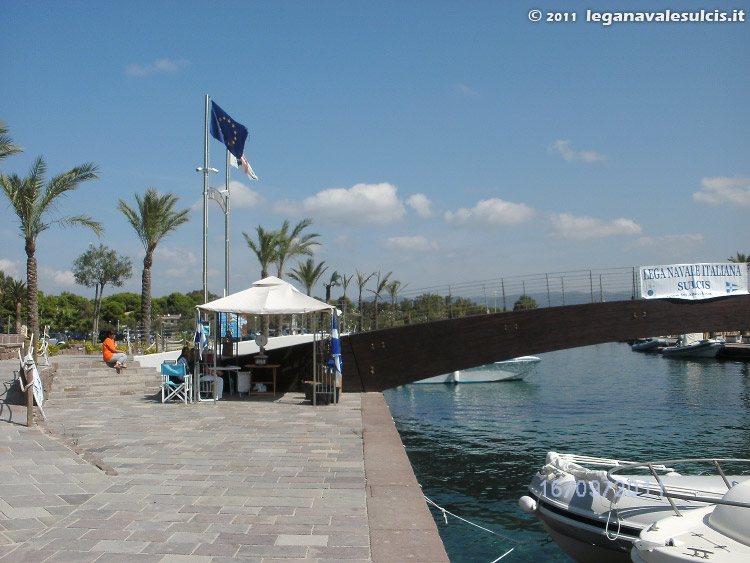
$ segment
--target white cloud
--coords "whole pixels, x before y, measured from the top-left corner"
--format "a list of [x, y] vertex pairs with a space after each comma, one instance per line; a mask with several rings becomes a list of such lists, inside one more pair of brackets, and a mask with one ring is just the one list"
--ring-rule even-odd
[[477, 96], [478, 92], [466, 85], [462, 83], [457, 83], [456, 86], [459, 92], [469, 96]]
[[162, 245], [157, 247], [154, 253], [154, 261], [165, 262], [173, 264], [184, 264], [188, 267], [197, 263], [197, 259], [190, 249]]
[[154, 254], [154, 267], [159, 269], [159, 277], [165, 275], [171, 278], [182, 278], [191, 273], [195, 272], [199, 266], [198, 259], [194, 253], [190, 248], [180, 247], [172, 247], [171, 246], [158, 246]]
[[[253, 190], [241, 182], [234, 180], [230, 180], [230, 216], [233, 209], [252, 209], [257, 207], [266, 200], [260, 193]], [[202, 197], [189, 206], [192, 212], [202, 212], [203, 206], [203, 199]], [[219, 204], [208, 201], [209, 208], [214, 207], [220, 210]], [[223, 184], [216, 189], [221, 190], [225, 189]]]
[[230, 210], [235, 208], [248, 209], [254, 208], [264, 201], [263, 197], [260, 193], [253, 190], [244, 184], [238, 181], [234, 181], [230, 180]]
[[680, 235], [668, 235], [657, 237], [642, 237], [633, 242], [629, 247], [636, 248], [648, 248], [675, 249], [689, 247], [693, 247], [704, 242], [704, 238], [702, 234], [684, 234]]
[[638, 234], [642, 232], [642, 228], [632, 220], [628, 219], [620, 218], [609, 221], [587, 217], [577, 217], [570, 214], [552, 214], [551, 219], [553, 230], [551, 234], [565, 238], [578, 239], [586, 239], [601, 238], [614, 235], [625, 235]]
[[25, 279], [25, 265], [23, 265], [17, 261], [13, 261], [5, 258], [0, 258], [0, 270], [7, 276], [9, 276], [17, 280], [23, 276]]
[[627, 250], [636, 250], [640, 252], [647, 251], [659, 260], [663, 259], [668, 262], [674, 263], [675, 260], [684, 257], [688, 259], [694, 258], [696, 250], [701, 248], [705, 242], [703, 234], [678, 234], [676, 235], [668, 235], [656, 237], [640, 237], [631, 244], [626, 247]]
[[64, 271], [55, 269], [47, 266], [40, 266], [38, 272], [39, 285], [41, 288], [42, 280], [52, 280], [56, 288], [55, 293], [60, 294], [59, 287], [65, 287], [72, 288], [77, 286], [73, 273], [69, 270]]
[[310, 216], [316, 219], [325, 219], [350, 222], [361, 224], [365, 223], [388, 224], [401, 219], [407, 211], [396, 195], [397, 188], [390, 183], [368, 184], [359, 183], [348, 189], [336, 188], [324, 190], [298, 203], [286, 201], [277, 202], [274, 206], [274, 210], [279, 213], [293, 213]]
[[422, 252], [437, 250], [440, 246], [435, 242], [430, 242], [425, 236], [404, 236], [402, 237], [389, 237], [385, 243], [385, 247], [390, 248], [394, 248], [400, 250]]
[[744, 207], [750, 207], [750, 177], [740, 175], [733, 177], [725, 177], [703, 178], [701, 181], [702, 187], [700, 191], [693, 194], [693, 199], [698, 202], [712, 204], [732, 204]]
[[548, 146], [548, 152], [559, 152], [566, 161], [581, 160], [585, 162], [593, 162], [607, 160], [607, 156], [591, 150], [577, 151], [570, 148], [572, 140], [556, 140], [554, 143]]
[[418, 216], [425, 218], [433, 216], [434, 214], [431, 208], [433, 203], [428, 199], [426, 195], [419, 193], [411, 196], [406, 200], [406, 204], [415, 210]]
[[146, 65], [131, 64], [126, 67], [126, 75], [131, 76], [144, 76], [159, 73], [174, 73], [186, 66], [190, 65], [190, 61], [186, 59], [167, 59], [163, 58], [154, 60], [154, 62]]
[[450, 224], [458, 226], [490, 227], [519, 224], [530, 220], [534, 213], [534, 209], [522, 203], [514, 203], [495, 198], [485, 200], [480, 200], [475, 207], [471, 209], [461, 208], [455, 212], [447, 211], [444, 216], [445, 221]]

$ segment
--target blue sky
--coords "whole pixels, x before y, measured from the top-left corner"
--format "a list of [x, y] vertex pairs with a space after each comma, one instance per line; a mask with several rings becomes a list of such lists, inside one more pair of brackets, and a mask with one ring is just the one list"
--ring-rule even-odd
[[[563, 3], [546, 1], [274, 2], [122, 2], [5, 0], [0, 6], [1, 73], [4, 79], [0, 116], [25, 152], [0, 162], [0, 172], [25, 175], [36, 156], [44, 156], [51, 176], [85, 162], [97, 163], [101, 178], [83, 184], [58, 207], [57, 215], [85, 212], [106, 225], [101, 241], [84, 228], [46, 230], [38, 239], [39, 285], [47, 294], [72, 291], [88, 297], [91, 290], [75, 284], [69, 268], [90, 242], [101, 243], [134, 260], [134, 275], [121, 290], [139, 292], [143, 248], [117, 207], [120, 197], [132, 205], [149, 186], [179, 196], [179, 208], [192, 208], [191, 220], [159, 244], [152, 273], [154, 297], [202, 288], [203, 176], [194, 170], [203, 164], [204, 107], [206, 94], [250, 132], [244, 152], [260, 179], [255, 183], [233, 168], [230, 186], [230, 292], [243, 289], [260, 277], [260, 268], [241, 235], [310, 217], [322, 243], [313, 258], [342, 273], [389, 271], [411, 291], [436, 285], [539, 273], [671, 263], [723, 261], [737, 252], [750, 253], [750, 103], [750, 23], [598, 23], [585, 21], [587, 8], [600, 12], [750, 8], [745, 2], [565, 2], [565, 12], [576, 15], [576, 22], [530, 22], [528, 12], [558, 10]], [[25, 280], [25, 256], [15, 215], [0, 203], [0, 270]], [[224, 284], [224, 216], [216, 202], [209, 201], [209, 290], [221, 294]], [[223, 189], [225, 149], [211, 138], [212, 187]]]

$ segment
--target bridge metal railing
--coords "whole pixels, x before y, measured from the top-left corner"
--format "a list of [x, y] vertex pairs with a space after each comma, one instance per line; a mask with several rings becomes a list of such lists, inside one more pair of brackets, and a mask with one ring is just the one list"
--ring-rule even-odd
[[476, 281], [456, 283], [417, 288], [406, 288], [398, 294], [399, 299], [414, 299], [418, 296], [435, 295], [445, 298], [465, 298], [483, 306], [488, 312], [512, 310], [516, 302], [523, 296], [527, 296], [534, 300], [539, 308], [587, 303], [621, 301], [639, 298], [640, 292], [638, 285], [638, 268], [634, 267], [582, 270], [505, 277]]

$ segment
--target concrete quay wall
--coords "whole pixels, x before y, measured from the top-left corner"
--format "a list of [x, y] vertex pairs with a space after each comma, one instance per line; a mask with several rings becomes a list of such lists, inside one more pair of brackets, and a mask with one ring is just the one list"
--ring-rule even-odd
[[[239, 560], [254, 563], [309, 560], [318, 563], [353, 561], [446, 563], [448, 559], [434, 523], [381, 393], [344, 393], [339, 405], [313, 406], [299, 393], [195, 404], [162, 403], [156, 394], [69, 397], [53, 392], [44, 406], [48, 421], [33, 428], [25, 428], [26, 407], [0, 402], [0, 453], [2, 457], [4, 490], [0, 504], [0, 561], [46, 560], [220, 563]], [[6, 382], [12, 381], [15, 362], [1, 361], [0, 374]], [[111, 370], [107, 376], [116, 381], [117, 375]]]

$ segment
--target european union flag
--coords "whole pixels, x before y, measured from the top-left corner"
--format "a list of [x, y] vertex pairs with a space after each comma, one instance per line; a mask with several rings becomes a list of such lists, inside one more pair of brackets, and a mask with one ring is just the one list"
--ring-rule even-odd
[[234, 120], [215, 103], [212, 100], [211, 120], [210, 131], [212, 136], [226, 145], [227, 150], [239, 160], [243, 157], [244, 147], [248, 133], [247, 128]]

